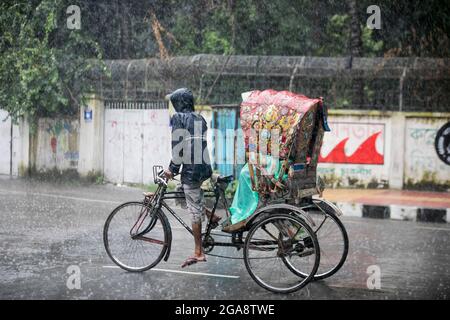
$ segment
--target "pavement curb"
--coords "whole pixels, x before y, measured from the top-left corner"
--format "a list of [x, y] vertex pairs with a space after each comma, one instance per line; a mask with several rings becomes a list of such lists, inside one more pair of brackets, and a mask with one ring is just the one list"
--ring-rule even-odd
[[439, 223], [450, 223], [450, 208], [440, 208], [442, 209], [399, 205], [371, 205], [356, 203], [335, 202], [336, 206], [342, 211], [344, 216], [378, 219], [388, 219], [400, 221], [430, 222]]

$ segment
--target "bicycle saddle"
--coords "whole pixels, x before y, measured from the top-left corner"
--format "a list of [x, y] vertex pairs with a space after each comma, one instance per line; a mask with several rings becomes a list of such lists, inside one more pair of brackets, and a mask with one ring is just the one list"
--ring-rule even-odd
[[218, 176], [217, 178], [217, 182], [220, 183], [227, 183], [227, 184], [234, 180], [234, 179], [233, 175], [228, 175], [230, 176]]

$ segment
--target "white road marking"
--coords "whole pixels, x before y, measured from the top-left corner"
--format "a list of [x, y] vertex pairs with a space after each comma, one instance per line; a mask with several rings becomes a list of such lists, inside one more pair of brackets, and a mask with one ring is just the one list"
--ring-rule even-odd
[[445, 228], [433, 227], [417, 226], [414, 228], [419, 229], [434, 230], [446, 231], [450, 231], [450, 228]]
[[357, 224], [361, 224], [366, 222], [366, 220], [357, 221], [351, 220], [342, 220], [340, 221], [344, 223], [342, 224], [348, 224], [346, 223], [353, 224], [351, 223]]
[[[230, 275], [216, 274], [208, 273], [196, 272], [182, 271], [178, 270], [164, 269], [153, 268], [148, 271], [155, 271], [173, 273], [187, 274], [194, 275], [205, 276], [214, 277], [227, 278], [234, 279], [238, 279], [241, 277], [237, 276]], [[119, 268], [121, 267], [115, 266], [110, 266], [106, 265], [108, 266], [103, 266], [103, 268]]]
[[20, 191], [15, 191], [0, 189], [0, 192], [7, 194], [15, 194], [33, 196], [40, 196], [56, 198], [74, 200], [90, 202], [96, 202], [114, 204], [121, 204], [122, 202], [113, 201], [107, 200], [93, 199], [77, 197], [68, 196], [52, 194], [44, 193], [37, 193], [31, 192], [33, 193]]
[[343, 289], [350, 289], [365, 290], [370, 291], [376, 293], [393, 293], [397, 292], [395, 287], [384, 287], [380, 289], [373, 290], [366, 288], [368, 287], [363, 285], [347, 284], [327, 284], [328, 287]]

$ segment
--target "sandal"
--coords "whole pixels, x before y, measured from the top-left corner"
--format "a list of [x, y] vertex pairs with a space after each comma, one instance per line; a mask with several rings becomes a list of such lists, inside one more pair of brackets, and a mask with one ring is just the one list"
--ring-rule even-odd
[[187, 258], [183, 264], [182, 263], [181, 267], [184, 268], [191, 265], [196, 264], [198, 262], [205, 262], [207, 261], [205, 256], [201, 257], [203, 258], [199, 258], [197, 257], [194, 256]]

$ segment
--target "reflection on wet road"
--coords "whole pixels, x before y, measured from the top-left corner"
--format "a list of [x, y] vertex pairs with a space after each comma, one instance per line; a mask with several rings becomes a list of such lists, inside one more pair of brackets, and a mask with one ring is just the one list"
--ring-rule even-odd
[[[450, 227], [442, 224], [422, 224], [411, 222], [357, 218], [343, 218], [350, 240], [350, 249], [347, 261], [341, 270], [331, 278], [310, 284], [301, 291], [288, 295], [276, 295], [261, 288], [249, 277], [242, 260], [208, 257], [208, 262], [181, 269], [180, 265], [193, 249], [193, 239], [177, 222], [170, 219], [173, 230], [173, 245], [170, 260], [160, 263], [155, 269], [142, 273], [130, 273], [116, 267], [107, 256], [102, 243], [102, 228], [107, 216], [119, 203], [130, 200], [140, 200], [142, 194], [137, 189], [108, 186], [55, 185], [2, 178], [0, 182], [0, 299], [7, 299], [406, 299], [411, 298], [448, 299], [450, 292]], [[68, 289], [67, 283], [70, 276], [67, 271], [70, 266], [78, 266], [80, 273], [80, 289]], [[367, 284], [372, 265], [380, 270], [380, 289], [369, 289]], [[216, 248], [213, 253], [241, 257], [243, 253], [232, 248]], [[181, 216], [187, 218], [180, 209]]]

